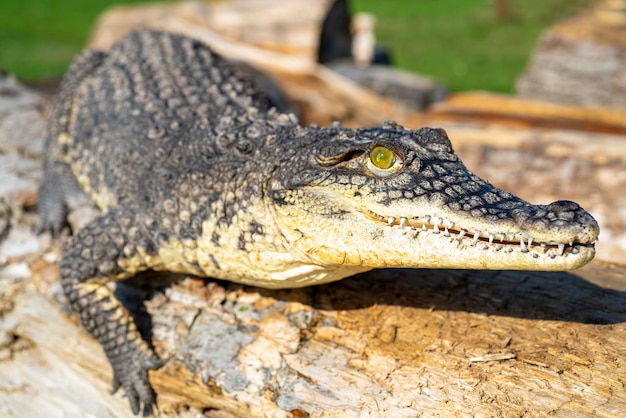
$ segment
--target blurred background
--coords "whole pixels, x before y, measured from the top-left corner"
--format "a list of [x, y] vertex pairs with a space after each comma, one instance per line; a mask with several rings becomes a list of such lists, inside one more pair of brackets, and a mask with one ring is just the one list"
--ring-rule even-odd
[[[512, 92], [516, 78], [522, 72], [530, 54], [542, 31], [585, 5], [587, 0], [352, 0], [349, 5], [352, 12], [369, 12], [376, 16], [376, 41], [390, 50], [394, 64], [403, 69], [435, 77], [453, 91], [461, 91], [478, 89], [497, 92]], [[114, 4], [145, 3], [140, 0], [123, 1], [99, 0], [22, 0], [0, 0], [0, 68], [17, 75], [20, 79], [30, 82], [54, 81], [64, 73], [73, 56], [84, 47], [99, 14]]]

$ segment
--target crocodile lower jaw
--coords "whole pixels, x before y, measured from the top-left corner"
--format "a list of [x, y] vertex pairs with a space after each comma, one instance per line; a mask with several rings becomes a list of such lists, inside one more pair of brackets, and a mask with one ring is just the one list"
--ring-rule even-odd
[[537, 241], [525, 231], [489, 231], [472, 228], [462, 228], [444, 217], [428, 215], [422, 216], [403, 217], [385, 216], [369, 210], [366, 217], [381, 224], [385, 224], [389, 227], [415, 231], [416, 235], [431, 234], [453, 245], [463, 246], [506, 253], [520, 252], [534, 258], [547, 257], [553, 260], [558, 257], [577, 256], [582, 255], [582, 258], [587, 258], [589, 253], [595, 253], [595, 241], [591, 243], [565, 242], [545, 242]]

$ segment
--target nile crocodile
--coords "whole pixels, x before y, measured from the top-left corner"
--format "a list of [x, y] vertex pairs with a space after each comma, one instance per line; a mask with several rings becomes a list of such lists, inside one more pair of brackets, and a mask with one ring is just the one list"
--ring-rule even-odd
[[64, 245], [59, 277], [65, 294], [86, 329], [101, 343], [114, 371], [114, 389], [123, 386], [133, 411], [150, 413], [154, 398], [147, 372], [163, 364], [138, 333], [135, 324], [107, 284], [129, 278], [147, 269], [187, 273], [269, 288], [286, 288], [326, 283], [375, 268], [392, 267], [490, 269], [564, 270], [578, 268], [592, 259], [599, 226], [591, 216], [572, 201], [558, 201], [548, 205], [532, 205], [474, 175], [461, 163], [443, 129], [410, 130], [392, 122], [374, 128], [348, 129], [336, 124], [328, 127], [300, 126], [294, 116], [277, 111], [238, 65], [228, 62], [197, 41], [186, 37], [144, 30], [129, 35], [106, 52], [87, 51], [76, 59], [65, 78], [49, 123], [44, 180], [39, 191], [40, 219], [38, 230], [61, 231], [69, 205], [86, 195], [104, 213], [71, 236]]

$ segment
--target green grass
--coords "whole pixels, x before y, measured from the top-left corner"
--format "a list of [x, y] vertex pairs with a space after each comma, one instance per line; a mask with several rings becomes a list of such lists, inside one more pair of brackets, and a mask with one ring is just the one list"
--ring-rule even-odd
[[[25, 80], [32, 80], [59, 76], [64, 73], [73, 57], [84, 47], [94, 23], [99, 13], [111, 5], [119, 2], [108, 0], [0, 0], [0, 68], [12, 73]], [[141, 0], [134, 0], [123, 3], [141, 3]]]
[[515, 16], [510, 19], [501, 19], [495, 14], [492, 0], [352, 0], [352, 11], [367, 11], [377, 15], [377, 40], [391, 49], [396, 65], [408, 70], [436, 77], [455, 91], [480, 89], [501, 92], [511, 92], [516, 78], [522, 71], [541, 33], [555, 22], [565, 17], [588, 2], [584, 0], [513, 0], [506, 1]]
[[[353, 11], [370, 11], [378, 16], [377, 35], [379, 42], [391, 49], [397, 66], [438, 78], [455, 91], [477, 89], [505, 92], [511, 92], [515, 78], [521, 73], [541, 31], [582, 5], [587, 0], [507, 0], [517, 17], [510, 20], [497, 19], [491, 0], [351, 0]], [[83, 48], [99, 12], [117, 2], [109, 0], [0, 0], [0, 67], [27, 81], [60, 76], [66, 69], [73, 56]], [[123, 1], [123, 3], [141, 3], [141, 0]]]

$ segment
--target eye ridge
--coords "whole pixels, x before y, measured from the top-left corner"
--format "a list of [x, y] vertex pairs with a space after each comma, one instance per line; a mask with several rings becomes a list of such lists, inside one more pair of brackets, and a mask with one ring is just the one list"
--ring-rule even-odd
[[373, 148], [370, 154], [370, 159], [373, 165], [378, 168], [383, 169], [388, 169], [392, 167], [395, 163], [396, 159], [394, 152], [388, 148], [380, 145]]

